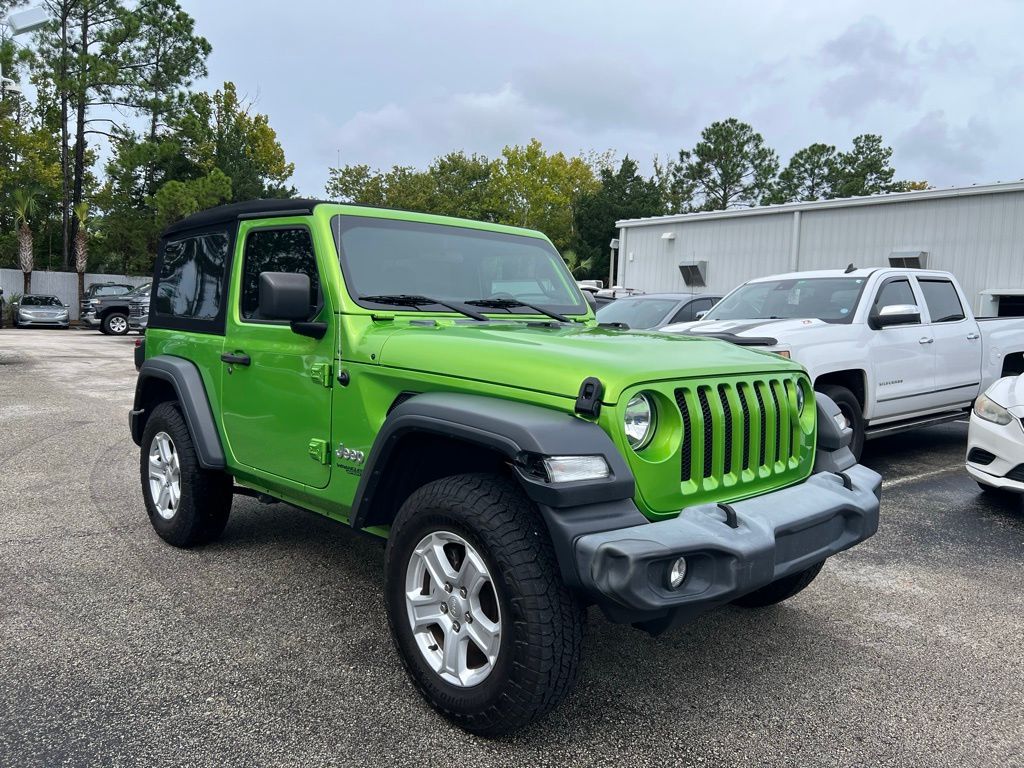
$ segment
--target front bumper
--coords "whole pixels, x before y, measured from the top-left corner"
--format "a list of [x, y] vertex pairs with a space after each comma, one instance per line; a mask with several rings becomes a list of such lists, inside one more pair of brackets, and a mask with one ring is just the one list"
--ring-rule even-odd
[[80, 321], [85, 324], [93, 327], [97, 327], [101, 324], [101, 320], [97, 318], [94, 310], [87, 310], [81, 314]]
[[[966, 470], [975, 480], [990, 487], [1024, 493], [1024, 483], [1007, 474], [1024, 477], [1024, 473], [1019, 474], [1013, 470], [1024, 464], [1024, 427], [1019, 419], [1013, 419], [1009, 424], [1001, 425], [981, 419], [972, 412], [970, 419], [967, 451]], [[983, 451], [993, 457], [990, 461], [971, 460], [972, 455], [981, 457]]]
[[70, 324], [69, 317], [66, 315], [62, 317], [29, 317], [19, 314], [17, 317], [17, 323], [22, 327], [52, 327], [67, 328]]
[[[674, 519], [583, 535], [574, 542], [575, 569], [581, 586], [598, 602], [613, 621], [649, 622], [668, 617], [670, 624], [678, 623], [813, 565], [870, 537], [878, 528], [881, 478], [875, 471], [856, 464], [840, 474], [819, 471], [801, 484], [727, 505], [735, 514], [735, 528], [730, 527], [724, 507], [711, 503], [686, 508]], [[679, 588], [670, 590], [666, 578], [672, 562], [681, 555], [687, 557], [687, 576]]]

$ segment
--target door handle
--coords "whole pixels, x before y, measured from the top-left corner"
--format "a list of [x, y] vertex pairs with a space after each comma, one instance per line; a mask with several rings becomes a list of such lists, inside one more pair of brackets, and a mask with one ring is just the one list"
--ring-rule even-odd
[[975, 340], [979, 338], [980, 338], [980, 334], [972, 332], [967, 335], [967, 339], [970, 340]]
[[233, 365], [250, 366], [251, 360], [249, 356], [240, 352], [234, 353], [225, 353], [220, 356], [222, 362]]
[[919, 343], [922, 344], [929, 344], [933, 343], [934, 339], [935, 338], [929, 337], [923, 337], [919, 339]]

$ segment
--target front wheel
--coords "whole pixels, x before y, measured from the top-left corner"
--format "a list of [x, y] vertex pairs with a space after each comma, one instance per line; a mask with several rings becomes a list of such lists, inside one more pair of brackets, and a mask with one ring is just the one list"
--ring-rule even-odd
[[568, 694], [577, 677], [584, 619], [583, 607], [561, 581], [552, 545], [540, 516], [515, 484], [497, 475], [473, 474], [440, 479], [419, 489], [404, 503], [390, 530], [386, 559], [386, 595], [388, 619], [396, 647], [413, 682], [431, 706], [470, 732], [493, 737], [520, 728], [554, 708]]
[[156, 406], [146, 423], [142, 441], [140, 468], [143, 495], [151, 524], [159, 536], [176, 547], [187, 548], [215, 540], [221, 535], [227, 523], [233, 496], [233, 479], [223, 472], [205, 470], [200, 467], [188, 428], [176, 404], [165, 402]]
[[761, 588], [739, 598], [733, 602], [741, 607], [754, 608], [765, 607], [779, 603], [792, 597], [805, 589], [817, 577], [824, 564], [824, 560], [812, 566], [787, 577], [781, 578]]
[[825, 385], [820, 388], [821, 392], [833, 400], [849, 423], [852, 431], [852, 439], [849, 447], [855, 458], [859, 461], [861, 457], [865, 440], [865, 425], [861, 406], [859, 401], [853, 393], [845, 387], [838, 385]]
[[110, 335], [126, 335], [129, 329], [127, 317], [123, 314], [114, 312], [107, 315], [102, 319], [101, 329], [103, 333]]

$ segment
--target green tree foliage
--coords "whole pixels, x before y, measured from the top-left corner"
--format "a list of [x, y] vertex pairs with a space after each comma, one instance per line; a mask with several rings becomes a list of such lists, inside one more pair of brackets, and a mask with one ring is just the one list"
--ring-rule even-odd
[[777, 154], [764, 143], [764, 138], [749, 125], [733, 118], [709, 124], [702, 132], [701, 139], [691, 151], [680, 150], [678, 162], [675, 166], [673, 180], [681, 191], [691, 184], [698, 199], [698, 208], [702, 210], [718, 210], [757, 205], [770, 198], [779, 165]]
[[614, 222], [622, 219], [658, 215], [664, 208], [662, 192], [656, 179], [646, 179], [640, 174], [637, 163], [627, 155], [617, 170], [605, 168], [600, 171], [598, 188], [581, 196], [575, 209], [576, 240], [570, 265], [575, 267], [574, 275], [578, 278], [603, 278], [607, 276], [609, 265], [609, 242], [619, 234]]
[[162, 229], [168, 225], [198, 211], [224, 203], [232, 198], [232, 180], [218, 168], [214, 168], [210, 173], [203, 177], [186, 181], [171, 180], [164, 184], [153, 198], [158, 227]]
[[794, 153], [787, 165], [780, 173], [771, 201], [776, 203], [820, 200], [831, 196], [837, 169], [837, 154], [836, 147], [822, 143], [814, 143]]
[[837, 198], [868, 195], [894, 191], [893, 185], [894, 169], [891, 164], [892, 149], [884, 145], [881, 136], [873, 134], [863, 134], [853, 138], [851, 151], [839, 153], [836, 159], [834, 175], [829, 196]]

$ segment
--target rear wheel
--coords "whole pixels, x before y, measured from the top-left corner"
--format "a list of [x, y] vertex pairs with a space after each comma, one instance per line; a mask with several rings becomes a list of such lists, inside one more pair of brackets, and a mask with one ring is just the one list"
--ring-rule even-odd
[[156, 406], [148, 420], [143, 434], [140, 467], [143, 495], [151, 523], [160, 537], [174, 546], [187, 548], [218, 539], [227, 524], [233, 496], [233, 479], [223, 472], [202, 469], [199, 465], [189, 431], [176, 404], [165, 402]]
[[770, 606], [791, 598], [806, 588], [817, 577], [824, 564], [824, 560], [806, 569], [777, 580], [732, 602], [742, 607], [753, 608]]
[[552, 546], [539, 515], [517, 486], [498, 475], [474, 474], [440, 479], [417, 490], [403, 505], [390, 530], [386, 559], [386, 594], [388, 618], [395, 644], [414, 684], [433, 707], [468, 731], [492, 737], [520, 728], [560, 704], [577, 678], [584, 618], [583, 607], [561, 581]]
[[859, 461], [862, 454], [865, 438], [865, 427], [861, 405], [854, 394], [848, 388], [838, 385], [824, 385], [819, 390], [834, 401], [851, 426], [852, 434], [850, 449], [855, 458]]
[[104, 317], [101, 324], [101, 329], [103, 333], [111, 335], [126, 335], [129, 329], [127, 316], [121, 313], [113, 312]]

